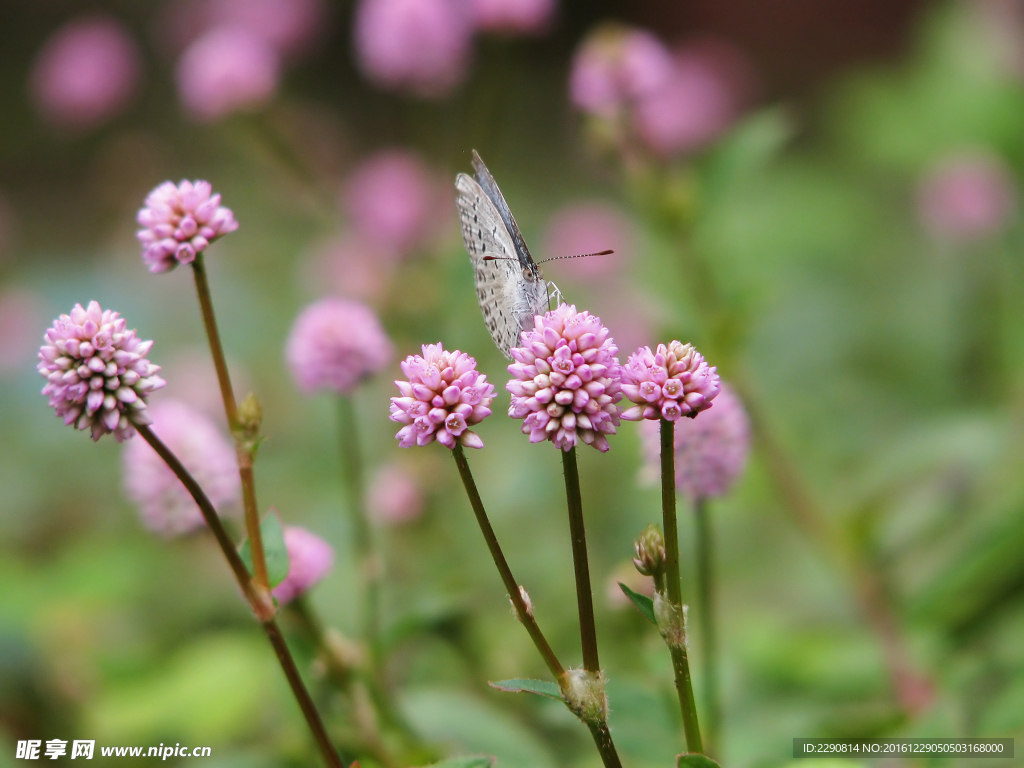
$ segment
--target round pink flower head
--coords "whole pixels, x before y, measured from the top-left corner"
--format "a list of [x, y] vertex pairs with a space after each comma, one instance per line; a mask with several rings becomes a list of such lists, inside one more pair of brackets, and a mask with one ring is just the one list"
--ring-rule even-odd
[[125, 107], [136, 91], [140, 77], [141, 59], [136, 44], [122, 24], [110, 18], [92, 17], [70, 22], [52, 36], [37, 56], [30, 78], [30, 89], [40, 112], [52, 122], [68, 128], [85, 129], [95, 127], [113, 117]]
[[639, 137], [655, 152], [667, 156], [699, 150], [720, 136], [734, 121], [739, 114], [751, 80], [749, 65], [741, 53], [727, 44], [714, 41], [706, 41], [691, 44], [676, 51], [673, 74], [659, 86], [648, 91], [638, 98], [634, 107], [634, 120]]
[[556, 0], [471, 0], [470, 5], [475, 29], [509, 35], [516, 34], [536, 34], [546, 31], [550, 26], [556, 10]]
[[285, 355], [293, 377], [300, 390], [308, 394], [321, 388], [340, 394], [351, 394], [363, 379], [381, 370], [393, 357], [393, 348], [375, 313], [368, 307], [357, 302], [335, 298], [327, 298], [311, 304], [300, 313], [293, 326], [286, 345]]
[[378, 470], [373, 479], [367, 492], [366, 506], [372, 519], [384, 525], [394, 525], [409, 522], [419, 517], [423, 513], [424, 504], [422, 492], [414, 474], [400, 463], [389, 463]]
[[639, 348], [621, 369], [621, 389], [628, 399], [636, 404], [621, 413], [623, 419], [635, 421], [647, 419], [675, 421], [684, 416], [693, 417], [709, 407], [722, 388], [716, 367], [708, 365], [701, 354], [692, 345], [673, 340], [668, 346], [661, 344], [653, 351], [648, 347]]
[[289, 571], [287, 577], [271, 592], [282, 606], [300, 596], [325, 577], [333, 567], [334, 553], [333, 548], [324, 540], [306, 529], [295, 526], [285, 526], [284, 531], [285, 543], [289, 558]]
[[[676, 478], [677, 487], [691, 499], [715, 497], [726, 494], [744, 470], [750, 447], [750, 430], [748, 417], [738, 396], [727, 385], [723, 385], [712, 408], [701, 412], [695, 418], [681, 420], [676, 424], [674, 433]], [[656, 475], [660, 454], [659, 423], [651, 421], [640, 425], [642, 444], [647, 462]]]
[[486, 381], [486, 376], [477, 371], [475, 359], [458, 350], [448, 352], [439, 344], [422, 346], [423, 355], [410, 355], [401, 364], [401, 370], [409, 379], [395, 381], [401, 396], [391, 398], [390, 419], [404, 425], [396, 435], [401, 447], [424, 446], [436, 440], [447, 448], [454, 448], [457, 443], [470, 448], [482, 448], [483, 443], [479, 436], [467, 428], [479, 423], [491, 414], [490, 405], [495, 395], [494, 386]]
[[[207, 416], [180, 401], [166, 400], [151, 407], [152, 429], [180, 460], [201, 486], [219, 512], [237, 503], [240, 492], [240, 483], [233, 446]], [[134, 440], [128, 443], [122, 455], [123, 482], [126, 495], [138, 506], [142, 521], [147, 529], [168, 537], [184, 534], [204, 526], [205, 520], [191, 495], [146, 441]]]
[[1012, 175], [1000, 159], [987, 153], [965, 153], [941, 161], [928, 171], [920, 184], [918, 192], [918, 212], [922, 225], [931, 236], [939, 240], [963, 243], [993, 235], [1002, 229], [1012, 217], [1017, 203], [1017, 195]]
[[104, 310], [93, 300], [87, 309], [78, 304], [70, 312], [59, 317], [45, 335], [46, 342], [40, 349], [37, 369], [48, 381], [41, 393], [49, 396], [49, 403], [66, 424], [81, 430], [90, 429], [93, 441], [110, 432], [119, 443], [135, 434], [132, 424], [150, 424], [146, 401], [149, 395], [167, 383], [157, 375], [161, 368], [145, 358], [154, 342], [139, 340], [134, 329], [128, 330], [124, 319], [116, 311]]
[[389, 150], [375, 154], [360, 164], [346, 182], [342, 198], [343, 205], [361, 239], [395, 255], [403, 255], [419, 245], [428, 231], [431, 223], [435, 185], [426, 166], [415, 153], [399, 150]]
[[619, 420], [616, 404], [621, 398], [617, 349], [609, 331], [598, 318], [564, 303], [556, 309], [535, 318], [535, 329], [521, 333], [522, 346], [510, 350], [514, 363], [508, 366], [508, 372], [514, 376], [505, 387], [512, 394], [509, 416], [523, 420], [522, 431], [533, 443], [549, 440], [562, 450], [569, 451], [581, 441], [603, 452], [609, 449], [606, 435], [615, 433]]
[[381, 87], [394, 90], [405, 90], [421, 97], [439, 97], [448, 94], [464, 77], [469, 53], [472, 30], [468, 13], [457, 0], [361, 0], [357, 9], [354, 27], [356, 52], [359, 65], [368, 78]]
[[190, 45], [180, 58], [175, 73], [180, 99], [187, 112], [195, 119], [201, 121], [215, 121], [236, 110], [255, 109], [268, 102], [278, 88], [280, 62], [278, 54], [271, 44], [243, 26], [223, 26], [212, 29]]
[[674, 63], [670, 52], [659, 39], [647, 31], [614, 25], [605, 25], [587, 37], [575, 54], [569, 83], [571, 100], [578, 109], [602, 117], [610, 117], [637, 99], [661, 87], [672, 79], [674, 72]]
[[168, 180], [150, 192], [136, 219], [142, 228], [136, 234], [143, 247], [142, 259], [152, 273], [166, 272], [181, 264], [188, 264], [212, 242], [222, 236], [236, 230], [238, 226], [230, 209], [220, 205], [221, 195], [213, 194], [210, 182], [182, 180], [178, 186]]

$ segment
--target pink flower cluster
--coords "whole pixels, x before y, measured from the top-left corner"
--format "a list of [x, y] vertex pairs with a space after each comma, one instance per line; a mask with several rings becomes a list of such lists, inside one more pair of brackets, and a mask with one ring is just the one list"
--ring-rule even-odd
[[708, 365], [701, 354], [692, 345], [673, 340], [668, 346], [660, 344], [654, 352], [648, 347], [643, 347], [629, 357], [626, 365], [621, 370], [622, 391], [635, 405], [621, 413], [623, 419], [636, 421], [645, 419], [656, 420], [664, 418], [672, 422], [684, 416], [692, 417], [701, 411], [711, 407], [711, 402], [720, 392], [721, 386], [716, 367]]
[[475, 359], [460, 351], [447, 352], [440, 343], [422, 346], [423, 355], [410, 355], [400, 366], [408, 381], [396, 380], [401, 396], [391, 398], [391, 420], [404, 424], [397, 434], [401, 447], [424, 446], [436, 440], [447, 448], [454, 448], [457, 443], [472, 448], [483, 448], [483, 441], [468, 427], [479, 423], [492, 413], [489, 407], [495, 395], [494, 386], [486, 381], [486, 376], [477, 371]]
[[287, 526], [284, 530], [285, 543], [289, 558], [289, 571], [287, 577], [271, 592], [282, 606], [297, 598], [325, 577], [333, 567], [334, 551], [329, 543], [306, 529], [296, 526]]
[[[723, 384], [712, 408], [702, 412], [692, 419], [683, 419], [676, 423], [674, 436], [676, 477], [677, 488], [691, 499], [716, 497], [726, 494], [741, 474], [746, 464], [750, 446], [750, 432], [749, 421], [740, 399], [728, 386]], [[640, 424], [641, 438], [645, 456], [651, 475], [657, 476], [660, 453], [659, 427], [657, 422], [651, 421]]]
[[157, 375], [161, 368], [145, 358], [154, 342], [139, 340], [135, 330], [127, 330], [125, 321], [116, 311], [104, 310], [93, 300], [87, 309], [78, 304], [67, 314], [61, 315], [45, 335], [47, 343], [40, 348], [38, 370], [48, 381], [41, 393], [49, 396], [49, 404], [66, 423], [80, 430], [90, 429], [94, 441], [111, 432], [119, 443], [135, 434], [132, 423], [149, 424], [150, 419], [146, 411], [147, 396], [167, 383]]
[[180, 264], [189, 264], [214, 240], [237, 229], [238, 225], [230, 209], [220, 205], [221, 195], [212, 193], [210, 182], [183, 180], [178, 186], [168, 180], [152, 190], [146, 198], [145, 205], [138, 213], [137, 220], [142, 227], [136, 234], [143, 247], [143, 261], [153, 273], [167, 272]]
[[571, 100], [579, 109], [601, 119], [617, 121], [651, 151], [666, 157], [699, 150], [723, 133], [738, 115], [751, 79], [745, 59], [732, 47], [720, 42], [692, 43], [673, 52], [652, 34], [643, 30], [617, 26], [604, 26], [587, 38], [575, 55], [569, 85]]
[[[240, 483], [234, 448], [209, 417], [180, 401], [165, 400], [150, 407], [153, 431], [171, 449], [201, 486], [220, 514], [239, 499]], [[192, 496], [149, 444], [140, 439], [127, 443], [122, 459], [124, 488], [127, 496], [138, 505], [141, 518], [147, 529], [168, 537], [181, 535], [205, 526], [205, 521]]]
[[30, 83], [33, 98], [40, 112], [50, 121], [63, 127], [83, 130], [98, 126], [121, 112], [134, 96], [141, 78], [141, 56], [135, 42], [126, 28], [116, 20], [103, 16], [85, 16], [70, 22], [57, 31], [44, 45], [33, 64]]
[[567, 452], [581, 441], [603, 452], [609, 449], [606, 435], [615, 433], [620, 418], [615, 404], [621, 399], [617, 350], [608, 330], [598, 318], [564, 303], [556, 309], [535, 318], [535, 330], [522, 332], [522, 346], [510, 350], [515, 363], [508, 366], [508, 372], [514, 376], [505, 387], [512, 394], [509, 416], [523, 420], [522, 431], [534, 442], [549, 440]]
[[322, 388], [341, 394], [349, 394], [367, 377], [379, 371], [391, 360], [393, 353], [392, 345], [374, 312], [363, 304], [343, 299], [327, 298], [314, 303], [303, 310], [295, 321], [286, 346], [286, 358], [293, 376], [300, 390], [308, 394]]
[[1002, 159], [990, 154], [974, 151], [946, 158], [929, 168], [919, 185], [917, 202], [919, 218], [927, 233], [936, 239], [961, 244], [991, 236], [999, 232], [1011, 221], [1018, 203], [1017, 189], [1011, 172]]
[[506, 35], [519, 34], [538, 34], [548, 29], [555, 13], [556, 0], [361, 0], [357, 6], [354, 26], [355, 48], [359, 66], [370, 80], [381, 88], [405, 91], [421, 97], [444, 97], [465, 79], [474, 31], [495, 32]]

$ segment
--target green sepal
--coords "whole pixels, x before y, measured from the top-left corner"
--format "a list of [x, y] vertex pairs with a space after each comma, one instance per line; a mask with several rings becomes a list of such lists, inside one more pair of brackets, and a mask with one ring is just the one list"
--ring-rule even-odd
[[657, 620], [654, 611], [654, 606], [652, 598], [637, 592], [636, 592], [620, 581], [619, 586], [623, 592], [645, 618], [657, 627]]
[[[277, 586], [288, 576], [290, 564], [284, 537], [283, 525], [276, 509], [271, 508], [262, 520], [260, 527], [269, 583], [272, 589]], [[248, 571], [252, 574], [253, 570], [252, 558], [248, 538], [241, 544], [239, 554]]]
[[719, 764], [711, 758], [703, 754], [697, 753], [684, 753], [677, 756], [677, 768], [720, 768]]
[[564, 701], [562, 694], [557, 684], [551, 681], [547, 681], [531, 679], [511, 679], [495, 682], [489, 682], [490, 686], [498, 690], [509, 692], [528, 692], [554, 699], [560, 701]]

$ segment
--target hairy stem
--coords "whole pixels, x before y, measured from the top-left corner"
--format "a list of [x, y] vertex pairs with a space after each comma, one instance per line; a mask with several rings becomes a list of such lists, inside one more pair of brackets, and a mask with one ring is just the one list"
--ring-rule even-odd
[[714, 600], [713, 538], [706, 499], [700, 498], [695, 500], [697, 579], [699, 604], [698, 621], [701, 637], [700, 645], [703, 656], [703, 692], [706, 745], [709, 749], [715, 744], [720, 721], [717, 660], [718, 656], [717, 635]]
[[[674, 431], [674, 422], [662, 418], [660, 422], [660, 440], [663, 524], [666, 557], [664, 566], [666, 595], [680, 622], [684, 621], [682, 598], [676, 505]], [[672, 661], [676, 688], [680, 706], [688, 751], [698, 753], [704, 752], [699, 726], [686, 649], [685, 637], [668, 643]]]
[[[461, 444], [457, 444], [452, 453], [478, 523], [492, 557], [518, 616], [555, 679], [564, 693], [566, 689], [566, 671], [554, 653], [534, 618], [532, 610], [528, 609], [519, 590], [519, 586], [510, 569], [488, 518]], [[606, 768], [622, 768], [606, 722], [585, 722]]]
[[461, 444], [457, 444], [452, 453], [472, 508], [493, 560], [518, 616], [555, 679], [561, 686], [565, 671], [536, 622], [532, 613], [526, 606], [519, 589], [519, 585], [515, 580], [488, 518]]
[[204, 325], [216, 372], [228, 424], [234, 440], [243, 494], [245, 521], [252, 556], [254, 576], [258, 584], [269, 590], [269, 584], [254, 483], [252, 447], [244, 441], [240, 429], [236, 400], [233, 391], [213, 308], [212, 298], [205, 268], [204, 257], [200, 252], [192, 263], [195, 284]]
[[213, 505], [203, 490], [176, 456], [155, 434], [147, 425], [136, 425], [137, 431], [157, 453], [186, 488], [195, 501], [227, 560], [243, 592], [261, 623], [323, 757], [325, 764], [333, 768], [344, 768], [343, 763], [332, 745], [321, 718], [299, 674], [293, 658], [273, 617], [273, 606], [269, 594], [251, 577], [223, 526]]
[[600, 672], [600, 668], [586, 538], [575, 447], [567, 451], [561, 451], [571, 537], [584, 668], [591, 672]]

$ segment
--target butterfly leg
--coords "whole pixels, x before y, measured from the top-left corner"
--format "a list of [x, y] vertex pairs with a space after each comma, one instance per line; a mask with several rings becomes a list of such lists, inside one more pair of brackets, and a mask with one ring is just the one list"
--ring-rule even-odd
[[[554, 309], [566, 300], [558, 287], [552, 281], [548, 281], [547, 285], [548, 289], [548, 293], [549, 309]], [[551, 306], [552, 301], [554, 301], [554, 306]]]

